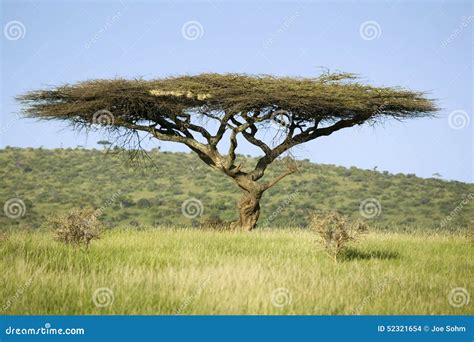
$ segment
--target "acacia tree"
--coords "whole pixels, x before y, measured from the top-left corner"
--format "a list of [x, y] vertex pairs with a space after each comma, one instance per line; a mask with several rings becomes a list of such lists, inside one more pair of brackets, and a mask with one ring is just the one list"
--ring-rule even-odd
[[[431, 115], [436, 109], [433, 101], [425, 97], [424, 93], [389, 87], [375, 87], [360, 83], [354, 74], [344, 73], [328, 73], [316, 78], [295, 78], [230, 74], [206, 74], [166, 78], [154, 80], [94, 80], [48, 89], [32, 91], [16, 98], [24, 105], [25, 116], [35, 118], [65, 120], [73, 124], [73, 129], [101, 125], [120, 136], [135, 137], [139, 142], [144, 133], [159, 140], [181, 143], [197, 154], [204, 163], [232, 178], [245, 194], [238, 205], [239, 218], [233, 225], [247, 231], [255, 228], [260, 212], [260, 202], [263, 193], [286, 176], [296, 171], [294, 166], [274, 179], [264, 181], [262, 177], [271, 163], [295, 146], [355, 125], [379, 122], [387, 118], [400, 120]], [[236, 150], [242, 138], [259, 148], [263, 154], [254, 165], [241, 165], [236, 160]], [[272, 130], [271, 122], [279, 127], [277, 143], [274, 134], [264, 134]]]

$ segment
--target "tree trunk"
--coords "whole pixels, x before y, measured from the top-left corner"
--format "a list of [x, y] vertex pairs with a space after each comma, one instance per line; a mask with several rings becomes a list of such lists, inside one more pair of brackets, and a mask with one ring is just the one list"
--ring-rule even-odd
[[259, 203], [263, 192], [246, 192], [244, 196], [240, 201], [238, 205], [239, 213], [239, 220], [233, 223], [234, 228], [243, 230], [250, 231], [255, 228], [260, 214], [260, 207]]

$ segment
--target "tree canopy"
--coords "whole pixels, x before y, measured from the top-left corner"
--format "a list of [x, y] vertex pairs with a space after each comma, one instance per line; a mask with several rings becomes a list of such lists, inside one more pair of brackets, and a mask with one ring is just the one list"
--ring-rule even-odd
[[26, 114], [35, 117], [61, 119], [74, 119], [91, 122], [94, 112], [106, 109], [112, 112], [119, 122], [132, 123], [143, 120], [156, 120], [194, 113], [209, 115], [213, 112], [248, 113], [261, 117], [271, 111], [280, 109], [289, 112], [295, 121], [332, 121], [336, 119], [362, 120], [392, 117], [400, 119], [423, 116], [436, 110], [432, 100], [426, 98], [424, 93], [389, 87], [375, 87], [358, 82], [355, 74], [345, 73], [323, 75], [316, 78], [299, 78], [264, 76], [252, 76], [236, 74], [204, 74], [193, 76], [172, 77], [154, 80], [129, 80], [121, 79], [84, 81], [74, 85], [65, 85], [53, 89], [33, 91], [17, 98], [28, 106]]

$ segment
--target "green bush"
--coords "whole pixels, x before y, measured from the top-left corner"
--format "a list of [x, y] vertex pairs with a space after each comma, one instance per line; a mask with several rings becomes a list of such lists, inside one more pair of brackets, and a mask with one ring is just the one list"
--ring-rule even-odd
[[74, 208], [65, 214], [51, 215], [53, 216], [48, 217], [47, 222], [48, 227], [54, 230], [56, 240], [68, 244], [77, 246], [84, 245], [88, 247], [92, 239], [98, 239], [102, 230], [102, 227], [96, 216], [96, 212], [92, 209], [82, 209]]
[[147, 208], [151, 207], [151, 203], [150, 200], [143, 198], [142, 198], [137, 201], [137, 207], [140, 208]]
[[356, 241], [360, 236], [368, 231], [368, 225], [365, 223], [359, 220], [351, 222], [347, 220], [347, 218], [337, 213], [334, 212], [326, 215], [314, 213], [310, 215], [310, 227], [318, 236], [328, 255], [336, 262], [337, 262], [339, 256], [347, 247], [350, 243]]

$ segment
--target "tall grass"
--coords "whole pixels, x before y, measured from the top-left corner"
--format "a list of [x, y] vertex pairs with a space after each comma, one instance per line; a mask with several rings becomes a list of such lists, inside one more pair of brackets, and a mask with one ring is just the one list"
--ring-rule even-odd
[[[94, 241], [88, 250], [69, 247], [54, 241], [49, 232], [12, 233], [8, 239], [0, 242], [0, 272], [2, 279], [0, 289], [0, 314], [313, 314], [336, 315], [361, 314], [473, 314], [473, 302], [458, 308], [449, 305], [448, 296], [453, 288], [461, 287], [472, 293], [473, 265], [471, 242], [461, 236], [414, 234], [410, 235], [371, 233], [365, 239], [346, 251], [341, 262], [336, 264], [325, 255], [310, 232], [303, 230], [266, 230], [249, 233], [228, 233], [190, 229], [158, 229], [142, 231], [122, 230], [109, 231], [100, 241]], [[93, 299], [100, 302], [93, 294], [100, 288], [110, 289], [104, 307], [96, 306]]]

